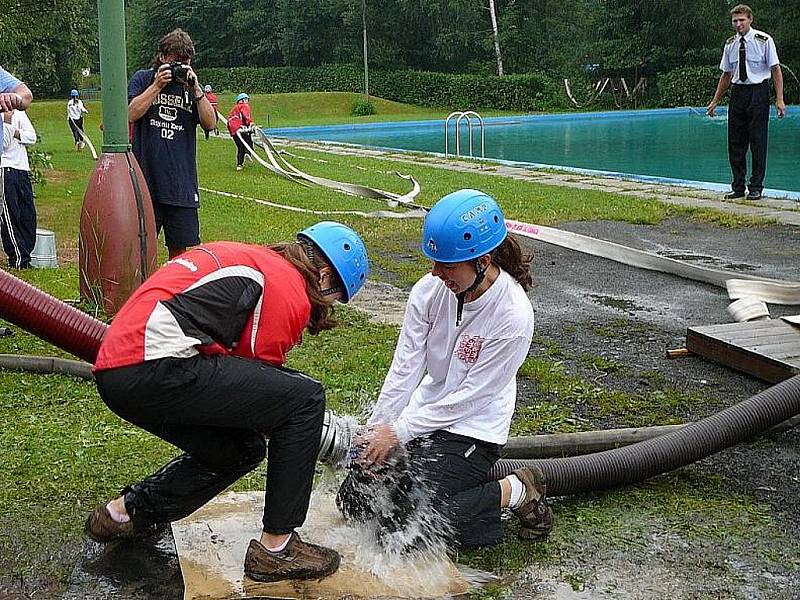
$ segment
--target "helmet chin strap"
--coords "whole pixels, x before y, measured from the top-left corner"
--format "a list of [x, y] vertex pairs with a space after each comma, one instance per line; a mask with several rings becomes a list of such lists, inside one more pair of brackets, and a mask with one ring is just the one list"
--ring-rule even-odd
[[470, 287], [456, 295], [457, 299], [457, 306], [456, 327], [460, 326], [462, 318], [463, 307], [466, 294], [471, 292], [478, 288], [485, 278], [486, 274], [486, 269], [477, 262], [476, 263], [475, 267], [476, 271], [476, 276], [474, 282]]

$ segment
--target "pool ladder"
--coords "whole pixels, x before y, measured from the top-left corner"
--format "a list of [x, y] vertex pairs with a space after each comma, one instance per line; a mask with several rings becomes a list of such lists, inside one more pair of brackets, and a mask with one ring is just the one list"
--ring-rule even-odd
[[445, 121], [444, 130], [444, 152], [445, 156], [449, 156], [449, 142], [448, 138], [449, 124], [451, 119], [455, 119], [455, 156], [461, 156], [460, 139], [460, 128], [462, 120], [466, 120], [469, 138], [469, 157], [473, 159], [473, 119], [477, 121], [480, 135], [480, 157], [485, 158], [485, 127], [483, 119], [476, 111], [455, 111], [450, 114]]

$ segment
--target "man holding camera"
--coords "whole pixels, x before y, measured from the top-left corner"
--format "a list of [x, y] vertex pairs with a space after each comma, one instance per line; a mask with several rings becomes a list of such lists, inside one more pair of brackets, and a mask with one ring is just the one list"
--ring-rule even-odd
[[191, 66], [191, 61], [195, 53], [194, 45], [189, 35], [181, 29], [176, 29], [161, 38], [152, 67], [135, 72], [129, 83], [129, 120], [133, 125], [132, 139], [133, 151], [141, 167], [151, 195], [158, 232], [163, 228], [170, 259], [175, 258], [187, 248], [200, 243], [198, 210], [199, 196], [196, 161], [196, 128], [198, 124], [207, 132], [215, 128], [216, 114]]

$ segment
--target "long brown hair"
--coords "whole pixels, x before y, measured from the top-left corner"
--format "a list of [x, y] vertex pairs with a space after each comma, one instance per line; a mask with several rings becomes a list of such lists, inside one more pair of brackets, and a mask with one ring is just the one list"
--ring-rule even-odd
[[522, 286], [525, 291], [529, 290], [532, 284], [532, 278], [530, 272], [530, 265], [534, 256], [524, 254], [516, 237], [512, 234], [508, 234], [500, 246], [491, 253], [492, 261], [499, 266], [510, 275]]
[[307, 329], [314, 336], [322, 331], [334, 328], [338, 324], [333, 315], [333, 300], [323, 295], [319, 285], [320, 269], [329, 265], [322, 257], [322, 253], [318, 251], [313, 253], [313, 259], [309, 258], [302, 243], [281, 243], [268, 246], [268, 248], [276, 252], [293, 265], [304, 278], [306, 285], [306, 292], [311, 305], [311, 313]]

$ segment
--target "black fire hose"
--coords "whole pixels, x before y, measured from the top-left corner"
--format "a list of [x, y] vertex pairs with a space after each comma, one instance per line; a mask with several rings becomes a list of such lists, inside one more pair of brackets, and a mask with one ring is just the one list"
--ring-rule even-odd
[[711, 416], [661, 436], [624, 447], [582, 456], [551, 459], [500, 459], [487, 476], [487, 480], [499, 480], [520, 467], [536, 465], [545, 473], [548, 495], [556, 496], [601, 490], [641, 481], [687, 465], [738, 443], [746, 441], [800, 413], [800, 374], [773, 386], [750, 398]]

